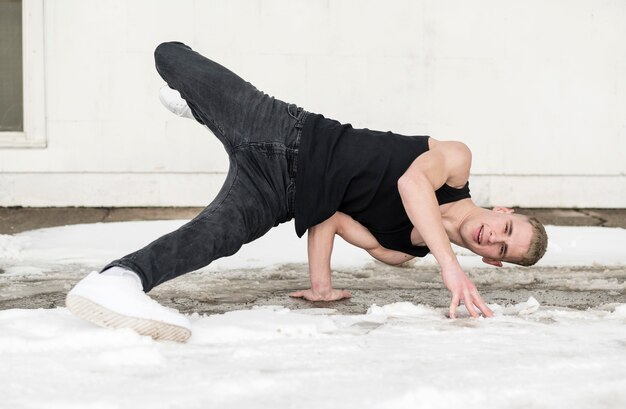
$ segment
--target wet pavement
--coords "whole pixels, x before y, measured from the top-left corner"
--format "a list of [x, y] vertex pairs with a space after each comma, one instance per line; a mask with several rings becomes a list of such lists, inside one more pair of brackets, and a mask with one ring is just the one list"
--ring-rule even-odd
[[[450, 299], [437, 270], [432, 267], [415, 266], [393, 267], [373, 261], [370, 266], [357, 270], [336, 270], [333, 275], [335, 287], [349, 289], [352, 293], [352, 299], [333, 302], [309, 302], [305, 300], [291, 298], [287, 295], [292, 291], [308, 288], [307, 264], [284, 265], [273, 268], [248, 270], [242, 269], [218, 273], [197, 271], [167, 282], [152, 290], [149, 294], [163, 304], [187, 313], [196, 312], [210, 314], [250, 308], [256, 305], [281, 305], [292, 309], [313, 308], [332, 308], [342, 313], [355, 314], [365, 313], [372, 304], [382, 305], [403, 301], [443, 308], [448, 306]], [[626, 267], [589, 266], [573, 268], [532, 268], [514, 267], [498, 269], [492, 268], [478, 268], [466, 270], [487, 302], [504, 305], [522, 302], [533, 296], [542, 304], [577, 309], [597, 308], [615, 303], [626, 303]], [[53, 271], [38, 275], [0, 275], [0, 310], [14, 308], [47, 308], [64, 307], [64, 297], [75, 283], [89, 272], [89, 268], [78, 266], [65, 266], [64, 271]]]
[[[213, 314], [261, 305], [281, 305], [292, 309], [313, 308], [332, 308], [341, 313], [355, 314], [364, 313], [371, 304], [381, 305], [403, 301], [446, 309], [450, 300], [449, 292], [444, 286], [436, 268], [411, 262], [399, 267], [394, 267], [373, 261], [364, 268], [348, 270], [336, 270], [333, 275], [335, 288], [348, 288], [353, 294], [352, 299], [335, 302], [313, 303], [287, 296], [292, 291], [308, 288], [307, 264], [289, 264], [261, 269], [239, 269], [216, 273], [200, 270], [169, 281], [152, 290], [150, 295], [163, 304], [187, 313]], [[522, 302], [533, 296], [542, 304], [577, 309], [610, 307], [614, 303], [626, 303], [626, 266], [608, 266], [594, 265], [575, 267], [535, 267], [475, 268], [466, 270], [486, 301], [503, 305]], [[9, 234], [36, 228], [78, 223], [108, 221], [174, 219], [189, 219], [201, 209], [194, 208], [176, 209], [36, 209], [0, 208], [0, 233]], [[42, 274], [4, 274], [0, 269], [0, 309], [23, 308], [47, 308], [64, 307], [65, 296], [74, 284], [95, 267], [84, 265], [65, 265]], [[626, 227], [626, 209], [612, 210], [584, 209], [519, 209], [520, 213], [535, 215], [546, 224], [607, 226]]]

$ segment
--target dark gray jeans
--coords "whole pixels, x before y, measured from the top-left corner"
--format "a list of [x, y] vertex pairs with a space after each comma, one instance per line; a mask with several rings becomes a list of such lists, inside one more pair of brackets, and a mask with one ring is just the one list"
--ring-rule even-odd
[[145, 292], [166, 281], [207, 265], [216, 259], [234, 254], [245, 244], [260, 237], [273, 227], [293, 218], [298, 151], [301, 129], [308, 112], [292, 104], [288, 104], [262, 92], [226, 68], [206, 58], [182, 43], [168, 42], [159, 45], [154, 52], [157, 71], [170, 87], [179, 91], [190, 107], [195, 118], [210, 129], [219, 138], [229, 155], [230, 165], [225, 183], [213, 201], [196, 217], [178, 229], [161, 237], [139, 250], [109, 263], [101, 271], [113, 266], [121, 266], [135, 271], [141, 278]]

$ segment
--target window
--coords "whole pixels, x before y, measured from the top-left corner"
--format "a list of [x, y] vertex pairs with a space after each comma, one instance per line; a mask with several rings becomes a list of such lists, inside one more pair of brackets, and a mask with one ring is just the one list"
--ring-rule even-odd
[[0, 132], [14, 131], [23, 132], [23, 105], [22, 82], [22, 7], [21, 0], [0, 0]]
[[19, 148], [46, 147], [45, 126], [44, 79], [43, 15], [44, 9], [43, 0], [0, 0], [0, 148], [12, 147]]

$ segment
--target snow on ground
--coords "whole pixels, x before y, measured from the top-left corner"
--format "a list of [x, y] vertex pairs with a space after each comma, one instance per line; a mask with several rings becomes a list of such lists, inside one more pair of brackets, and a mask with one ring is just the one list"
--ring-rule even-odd
[[[363, 315], [341, 315], [330, 309], [290, 310], [277, 305], [208, 316], [190, 315], [194, 333], [187, 344], [157, 342], [128, 330], [106, 330], [81, 321], [64, 308], [31, 310], [15, 309], [0, 311], [0, 407], [15, 408], [363, 408], [626, 408], [626, 304], [614, 304], [584, 311], [540, 305], [532, 297], [525, 303], [509, 306], [491, 305], [498, 315], [491, 319], [447, 319], [441, 309], [407, 303], [373, 306]], [[0, 266], [7, 275], [44, 274], [52, 266], [83, 264], [96, 268], [180, 226], [184, 221], [161, 221], [96, 224], [51, 228], [0, 237]], [[541, 265], [625, 265], [626, 229], [547, 226], [551, 245]], [[216, 261], [209, 269], [262, 268], [279, 263], [306, 262], [305, 240], [296, 240], [291, 223], [277, 227], [263, 238], [244, 247], [237, 256]], [[368, 255], [337, 240], [333, 266], [357, 269], [370, 261]], [[457, 248], [463, 266], [480, 266], [480, 259]], [[416, 265], [435, 263], [430, 257]]]
[[[176, 229], [187, 221], [181, 220], [148, 221], [84, 224], [34, 230], [14, 235], [0, 235], [0, 264], [6, 265], [6, 273], [27, 273], [36, 271], [35, 262], [39, 268], [52, 265], [80, 263], [100, 267], [110, 261], [144, 246], [156, 238]], [[550, 240], [547, 255], [536, 265], [540, 266], [587, 265], [593, 264], [606, 265], [626, 265], [626, 228], [546, 226]], [[297, 239], [292, 222], [279, 225], [260, 239], [244, 246], [235, 256], [216, 260], [209, 267], [207, 271], [242, 268], [261, 268], [269, 265], [306, 262], [306, 239]], [[333, 253], [333, 267], [338, 268], [348, 267], [357, 268], [371, 262], [372, 258], [365, 252], [337, 239]], [[484, 266], [480, 258], [464, 248], [453, 246], [464, 267]], [[437, 264], [433, 256], [429, 255], [419, 262], [429, 265]]]

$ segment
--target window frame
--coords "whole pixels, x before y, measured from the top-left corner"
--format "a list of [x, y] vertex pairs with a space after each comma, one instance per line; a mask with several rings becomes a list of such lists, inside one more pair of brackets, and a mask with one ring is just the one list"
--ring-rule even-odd
[[0, 148], [43, 148], [47, 147], [46, 128], [45, 89], [45, 74], [44, 63], [45, 59], [44, 50], [44, 0], [22, 0], [22, 16], [23, 94], [23, 132], [0, 132]]

